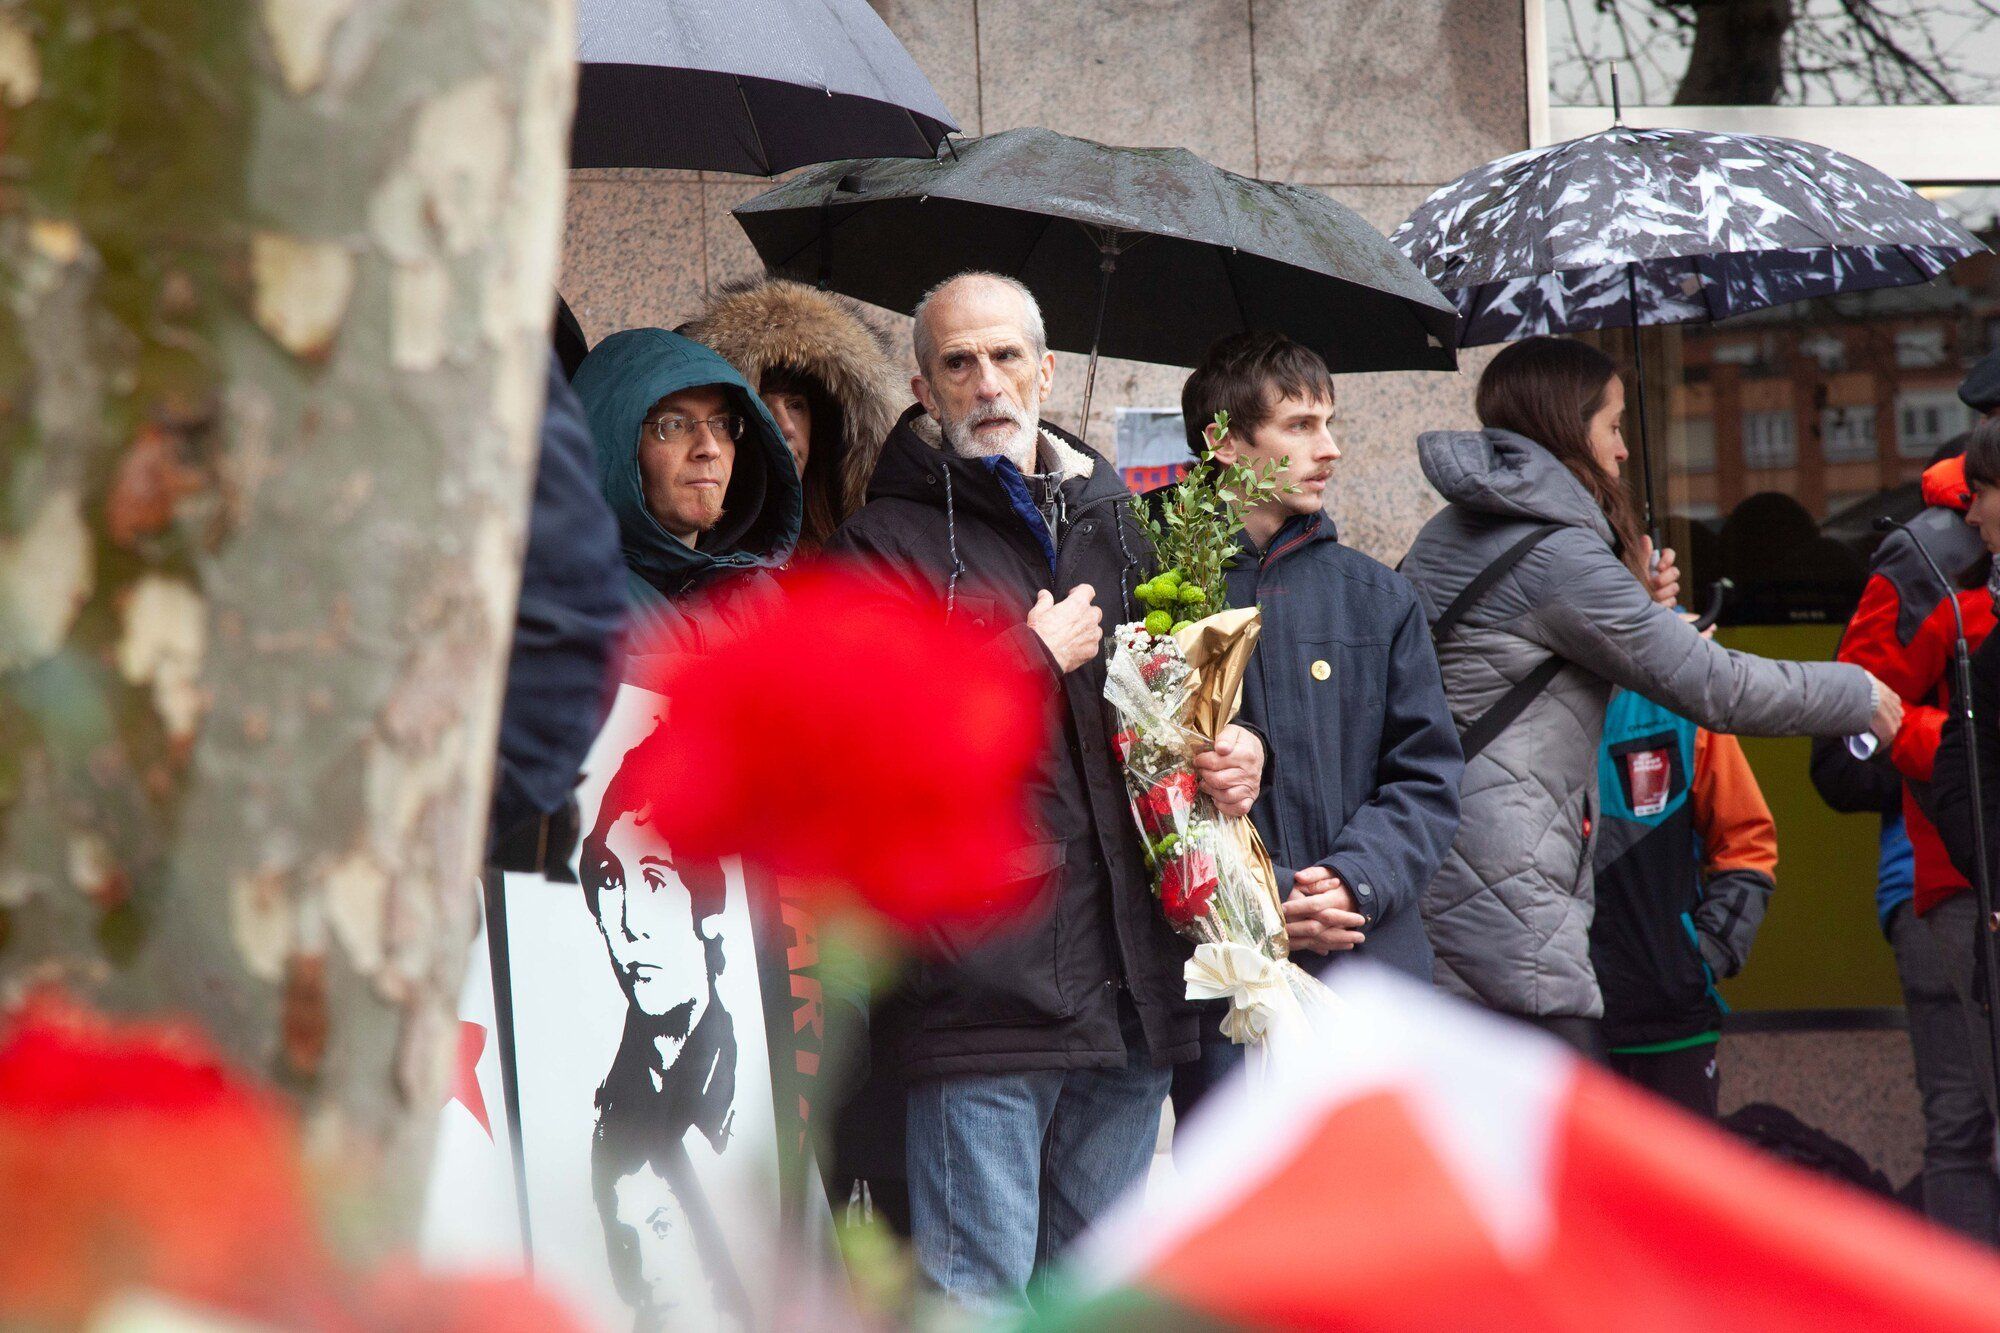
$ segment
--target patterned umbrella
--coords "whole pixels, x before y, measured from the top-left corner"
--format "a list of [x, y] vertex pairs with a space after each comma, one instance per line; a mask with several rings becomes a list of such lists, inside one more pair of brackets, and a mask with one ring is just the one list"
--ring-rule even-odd
[[1434, 192], [1391, 236], [1460, 307], [1459, 346], [1475, 346], [1567, 331], [1713, 320], [1811, 297], [1928, 281], [1986, 246], [1907, 186], [1847, 156], [1810, 144], [1781, 138], [1621, 127], [1489, 162]]
[[[1922, 196], [1885, 174], [1830, 149], [1786, 138], [1616, 126], [1604, 131], [1482, 165], [1432, 194], [1390, 237], [1459, 307], [1458, 345], [1468, 347], [1585, 329], [1632, 328], [1648, 325], [1717, 320], [1765, 307], [1842, 292], [1923, 283], [1985, 246]], [[1642, 451], [1645, 438], [1643, 381], [1640, 394]], [[1643, 468], [1651, 513], [1651, 469]]]

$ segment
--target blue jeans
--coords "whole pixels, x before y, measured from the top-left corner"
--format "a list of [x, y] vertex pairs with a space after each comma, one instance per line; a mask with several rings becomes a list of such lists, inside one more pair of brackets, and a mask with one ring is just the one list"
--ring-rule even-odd
[[1126, 1034], [1126, 1065], [1116, 1068], [942, 1077], [914, 1084], [909, 1091], [907, 1156], [913, 1238], [920, 1266], [928, 1279], [956, 1303], [993, 1313], [1025, 1306], [1029, 1281], [1128, 1188], [1144, 1179], [1154, 1151], [1172, 1071], [1151, 1066], [1133, 1024]]

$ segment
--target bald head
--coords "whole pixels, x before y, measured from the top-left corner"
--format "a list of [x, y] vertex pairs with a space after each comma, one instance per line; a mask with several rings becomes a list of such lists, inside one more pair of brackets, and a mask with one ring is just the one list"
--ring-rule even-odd
[[928, 372], [939, 343], [936, 328], [940, 322], [957, 326], [971, 317], [981, 323], [1012, 322], [1038, 359], [1047, 349], [1045, 326], [1038, 302], [1025, 285], [1010, 277], [982, 271], [965, 271], [932, 287], [920, 300], [914, 311], [913, 344], [919, 371]]
[[1025, 473], [1035, 471], [1040, 407], [1051, 386], [1055, 359], [1047, 350], [1041, 313], [1031, 293], [1015, 280], [991, 274], [967, 272], [940, 285], [927, 294], [917, 308], [913, 336], [919, 370], [911, 389], [926, 411], [939, 423], [952, 450], [963, 456], [1005, 457]]

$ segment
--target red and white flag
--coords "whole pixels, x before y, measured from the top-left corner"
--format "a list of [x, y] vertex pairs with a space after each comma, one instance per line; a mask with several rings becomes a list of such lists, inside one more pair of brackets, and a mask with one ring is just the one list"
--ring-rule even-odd
[[1350, 1004], [1344, 1027], [1313, 1059], [1278, 1063], [1260, 1083], [1241, 1079], [1212, 1097], [1181, 1133], [1176, 1175], [1109, 1214], [1076, 1250], [1074, 1301], [1041, 1322], [1050, 1327], [1432, 1330], [1808, 1330], [1812, 1333], [2000, 1329], [2000, 1259], [1890, 1205], [1777, 1162], [1579, 1059], [1555, 1041], [1379, 970], [1345, 969], [1337, 989]]
[[440, 1112], [420, 1232], [419, 1250], [426, 1268], [448, 1271], [519, 1272], [525, 1268], [509, 1127], [504, 1105], [488, 939], [483, 923], [471, 946], [459, 1004], [452, 1077]]

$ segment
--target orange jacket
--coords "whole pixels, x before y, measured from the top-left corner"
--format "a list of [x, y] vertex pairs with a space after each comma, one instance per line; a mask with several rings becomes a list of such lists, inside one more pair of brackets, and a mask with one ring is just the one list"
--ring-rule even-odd
[[1702, 849], [1704, 879], [1732, 871], [1752, 871], [1774, 881], [1778, 855], [1776, 824], [1748, 761], [1736, 737], [1698, 729], [1695, 743], [1696, 761], [1692, 795], [1695, 823]]

